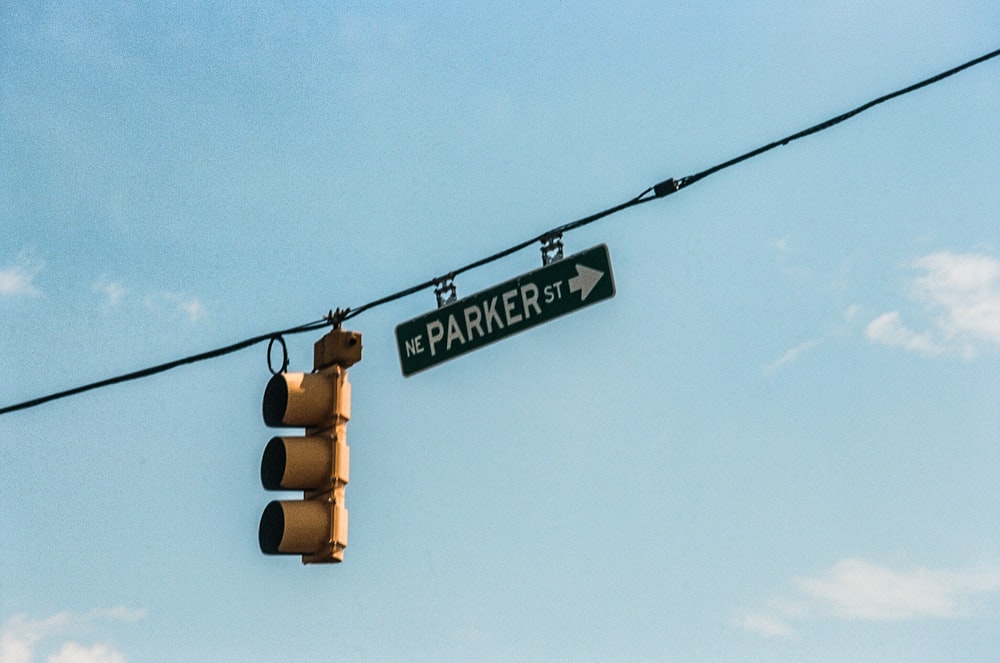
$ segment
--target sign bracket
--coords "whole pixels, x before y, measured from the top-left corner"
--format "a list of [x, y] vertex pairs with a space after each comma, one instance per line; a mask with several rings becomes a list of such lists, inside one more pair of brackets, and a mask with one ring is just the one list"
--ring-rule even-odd
[[457, 301], [457, 289], [454, 283], [454, 274], [450, 274], [434, 280], [435, 286], [434, 293], [436, 297], [438, 308], [442, 308]]

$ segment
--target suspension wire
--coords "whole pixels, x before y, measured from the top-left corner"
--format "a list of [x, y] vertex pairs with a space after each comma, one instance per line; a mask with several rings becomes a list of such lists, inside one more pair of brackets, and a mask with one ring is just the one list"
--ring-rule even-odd
[[239, 351], [265, 341], [271, 341], [289, 335], [313, 331], [328, 326], [328, 319], [323, 319], [302, 325], [249, 338], [230, 345], [107, 379], [51, 394], [0, 409], [0, 415], [34, 407], [55, 400], [79, 394], [88, 391], [154, 375], [184, 365], [215, 358]]
[[[699, 172], [679, 179], [670, 178], [650, 187], [631, 200], [584, 218], [554, 228], [539, 235], [450, 272], [443, 277], [432, 279], [355, 308], [346, 308], [343, 320], [350, 319], [364, 312], [434, 286], [442, 278], [455, 276], [508, 256], [549, 237], [576, 229], [628, 208], [658, 199], [687, 187], [711, 175], [776, 148], [835, 126], [877, 105], [935, 83], [1000, 55], [1000, 49], [998, 49], [916, 83], [877, 98], [839, 115]], [[647, 197], [651, 191], [653, 196]]]
[[851, 110], [801, 131], [758, 148], [725, 162], [684, 178], [678, 181], [678, 189], [688, 186], [715, 173], [778, 147], [834, 126], [889, 100], [899, 97], [938, 82], [962, 71], [1000, 55], [1000, 49], [998, 49], [909, 86], [874, 99]]
[[338, 309], [320, 320], [283, 330], [257, 336], [223, 347], [126, 374], [55, 393], [0, 409], [0, 415], [37, 406], [58, 399], [152, 375], [185, 365], [223, 356], [278, 337], [317, 330], [330, 325], [338, 327], [340, 323], [375, 308], [435, 286], [442, 281], [501, 259], [553, 236], [577, 229], [629, 208], [665, 197], [716, 173], [784, 145], [830, 128], [878, 105], [935, 83], [1000, 55], [1000, 48], [958, 66], [906, 87], [874, 99], [849, 111], [694, 174], [679, 179], [669, 178], [645, 190], [630, 200], [597, 213], [562, 225], [454, 270], [441, 277], [433, 278], [354, 308]]

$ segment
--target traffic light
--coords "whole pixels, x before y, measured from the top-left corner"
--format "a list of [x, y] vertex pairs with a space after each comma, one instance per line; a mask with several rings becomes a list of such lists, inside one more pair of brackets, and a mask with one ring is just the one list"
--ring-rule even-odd
[[277, 373], [266, 385], [262, 408], [265, 425], [273, 427], [305, 427], [305, 436], [275, 436], [266, 444], [261, 463], [261, 482], [266, 490], [303, 490], [303, 500], [277, 500], [269, 503], [262, 514], [259, 529], [259, 545], [264, 554], [299, 554], [304, 564], [341, 562], [347, 545], [348, 515], [344, 500], [345, 487], [349, 480], [349, 448], [347, 444], [346, 429], [350, 414], [351, 391], [346, 369], [361, 360], [361, 333], [333, 329], [314, 345], [314, 373]]

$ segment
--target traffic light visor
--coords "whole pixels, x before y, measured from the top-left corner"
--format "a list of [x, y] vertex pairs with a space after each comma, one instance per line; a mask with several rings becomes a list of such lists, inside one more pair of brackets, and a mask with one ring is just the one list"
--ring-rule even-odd
[[266, 554], [309, 554], [318, 552], [328, 545], [330, 538], [331, 513], [329, 507], [324, 503], [316, 501], [272, 501], [266, 507], [261, 517], [259, 529], [259, 543], [261, 551]]
[[265, 424], [272, 427], [309, 426], [320, 426], [331, 416], [334, 405], [334, 377], [313, 373], [280, 373], [273, 376], [266, 386], [262, 406], [262, 411]]
[[[331, 474], [340, 477], [333, 462], [333, 439], [320, 437], [273, 437], [266, 446], [261, 460], [261, 483], [266, 490], [316, 490], [330, 483]], [[340, 469], [344, 475], [343, 479], [346, 483], [346, 467]]]

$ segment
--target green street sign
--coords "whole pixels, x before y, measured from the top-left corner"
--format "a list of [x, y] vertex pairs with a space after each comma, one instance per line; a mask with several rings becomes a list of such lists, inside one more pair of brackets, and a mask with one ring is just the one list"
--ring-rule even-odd
[[398, 350], [403, 375], [408, 376], [511, 335], [614, 296], [615, 288], [607, 245], [603, 244], [552, 263], [398, 325], [395, 330]]

